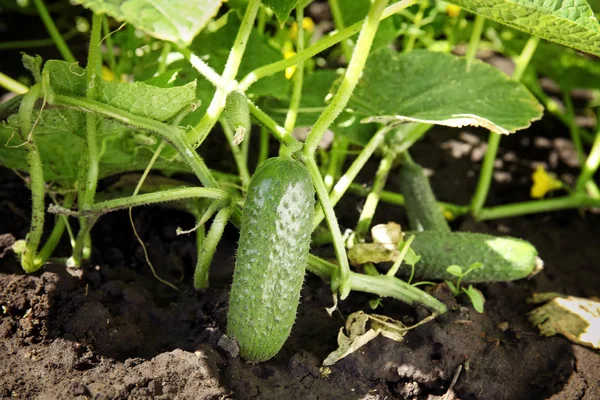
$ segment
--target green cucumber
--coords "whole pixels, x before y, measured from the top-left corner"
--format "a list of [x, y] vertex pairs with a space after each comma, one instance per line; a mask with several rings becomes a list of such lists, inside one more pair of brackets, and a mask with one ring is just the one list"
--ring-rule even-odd
[[401, 167], [399, 173], [399, 181], [404, 198], [406, 211], [408, 216], [410, 229], [416, 231], [428, 231], [451, 232], [450, 228], [444, 216], [441, 208], [438, 204], [429, 182], [428, 178], [425, 174], [421, 166], [406, 157], [405, 162]]
[[314, 209], [314, 190], [310, 174], [304, 165], [289, 158], [273, 158], [262, 163], [251, 180], [243, 210], [239, 244], [230, 298], [227, 328], [227, 335], [237, 341], [241, 357], [251, 362], [265, 361], [277, 354], [290, 334], [295, 318], [309, 253]]
[[455, 280], [454, 276], [446, 272], [447, 267], [454, 264], [466, 268], [477, 261], [483, 263], [482, 267], [472, 271], [461, 280], [465, 283], [490, 282], [510, 281], [529, 277], [540, 271], [543, 265], [542, 261], [538, 256], [538, 252], [532, 244], [524, 240], [510, 237], [498, 237], [484, 234], [464, 232], [447, 233], [431, 231], [407, 232], [406, 237], [414, 234], [415, 238], [410, 247], [422, 258], [415, 266], [415, 276], [424, 279]]
[[224, 119], [231, 129], [235, 134], [235, 145], [239, 144], [243, 139], [245, 134], [250, 131], [251, 125], [250, 112], [246, 97], [242, 92], [236, 91], [231, 91], [226, 98], [226, 104], [223, 113]]

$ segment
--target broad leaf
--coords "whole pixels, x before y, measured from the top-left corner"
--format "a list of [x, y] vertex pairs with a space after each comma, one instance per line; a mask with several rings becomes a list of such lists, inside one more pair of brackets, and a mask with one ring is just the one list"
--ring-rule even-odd
[[[182, 108], [191, 104], [195, 99], [195, 81], [184, 86], [165, 88], [158, 87], [139, 82], [128, 84], [99, 80], [96, 100], [115, 107], [126, 110], [137, 115], [161, 121], [165, 121], [175, 116]], [[85, 96], [87, 82], [86, 84], [85, 70], [74, 64], [56, 60], [50, 60], [45, 64], [43, 73], [49, 75], [51, 88], [59, 94], [74, 96]]]
[[126, 22], [156, 38], [174, 42], [186, 46], [190, 44], [194, 38], [216, 13], [221, 4], [221, 0], [179, 0], [175, 1], [165, 0], [75, 0], [76, 3], [80, 4], [98, 14], [104, 13], [121, 22]]
[[471, 12], [482, 15], [492, 20], [543, 38], [552, 41], [590, 53], [600, 55], [600, 26], [589, 4], [584, 0], [572, 0], [568, 1], [558, 0], [453, 0], [452, 2]]
[[299, 0], [263, 0], [263, 4], [271, 8], [277, 17], [281, 24], [285, 23], [291, 12], [296, 6]]
[[[58, 182], [62, 186], [67, 188], [72, 187], [78, 177], [79, 160], [85, 149], [86, 118], [83, 113], [75, 110], [58, 108], [43, 110], [35, 130], [37, 146], [41, 154], [45, 180]], [[99, 134], [98, 141], [100, 152], [100, 178], [125, 172], [143, 170], [149, 162], [158, 143], [157, 139], [144, 133], [125, 126], [115, 121], [106, 119], [98, 119], [97, 130]], [[0, 165], [25, 172], [28, 171], [22, 139], [18, 133], [18, 123], [16, 115], [11, 117], [5, 125], [0, 127]], [[159, 159], [155, 167], [165, 172], [189, 172], [187, 165], [180, 161]], [[32, 117], [37, 120], [37, 114]]]
[[508, 134], [528, 127], [531, 122], [541, 117], [543, 108], [522, 84], [514, 81], [494, 67], [479, 61], [474, 61], [469, 70], [465, 59], [448, 54], [417, 50], [402, 55], [387, 49], [383, 49], [370, 57], [349, 105], [359, 115], [369, 117], [364, 122], [396, 123], [407, 122], [422, 122], [457, 127], [468, 125], [484, 127], [498, 133]]

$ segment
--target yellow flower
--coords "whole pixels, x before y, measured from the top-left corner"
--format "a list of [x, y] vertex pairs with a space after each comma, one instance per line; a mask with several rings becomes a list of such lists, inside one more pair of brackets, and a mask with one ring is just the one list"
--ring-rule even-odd
[[107, 67], [103, 65], [102, 67], [101, 74], [103, 80], [110, 81], [114, 81], [115, 79], [114, 73]]
[[[285, 71], [285, 75], [287, 79], [291, 79], [296, 69], [296, 65], [292, 65], [294, 66], [287, 67]], [[296, 52], [289, 50], [283, 51], [284, 59], [288, 59], [296, 54]]]
[[454, 214], [449, 210], [447, 209], [443, 209], [443, 215], [445, 219], [449, 221], [453, 221], [455, 218]]
[[533, 184], [531, 188], [530, 194], [532, 198], [541, 198], [545, 196], [548, 192], [562, 188], [563, 184], [552, 175], [547, 172], [544, 167], [538, 166], [534, 173], [532, 175]]
[[454, 17], [458, 16], [461, 10], [462, 9], [458, 6], [453, 4], [448, 4], [446, 8], [446, 12], [448, 16], [453, 17]]
[[[302, 21], [302, 26], [304, 30], [310, 33], [314, 32], [315, 25], [313, 20], [309, 17], [304, 17]], [[294, 22], [290, 28], [290, 36], [292, 40], [296, 40], [298, 31], [298, 27], [297, 22]]]

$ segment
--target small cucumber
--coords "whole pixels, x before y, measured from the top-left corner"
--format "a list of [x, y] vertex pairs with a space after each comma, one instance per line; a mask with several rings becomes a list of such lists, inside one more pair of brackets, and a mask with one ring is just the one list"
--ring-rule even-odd
[[448, 233], [429, 231], [421, 232], [407, 232], [406, 235], [415, 234], [411, 247], [421, 258], [415, 267], [415, 276], [424, 279], [443, 279], [452, 280], [456, 278], [446, 272], [447, 267], [454, 264], [467, 268], [475, 262], [484, 263], [482, 267], [472, 271], [463, 278], [462, 282], [467, 283], [508, 281], [526, 278], [535, 274], [542, 268], [543, 264], [534, 246], [525, 240], [509, 237], [498, 237], [484, 234], [464, 232]]
[[226, 122], [235, 134], [234, 141], [237, 146], [243, 139], [245, 134], [250, 131], [251, 127], [250, 113], [248, 104], [245, 95], [238, 91], [231, 91], [226, 98], [226, 104], [223, 113]]
[[227, 334], [237, 340], [242, 358], [252, 362], [264, 361], [277, 354], [290, 334], [295, 318], [308, 258], [314, 212], [314, 190], [310, 174], [304, 165], [289, 158], [272, 158], [262, 164], [251, 179], [243, 212], [239, 243], [230, 299], [227, 328]]
[[444, 216], [440, 207], [437, 203], [428, 178], [425, 174], [422, 167], [411, 160], [407, 160], [401, 167], [399, 173], [399, 178], [402, 194], [404, 195], [405, 207], [409, 221], [410, 230], [421, 231], [428, 231], [451, 232], [450, 228]]

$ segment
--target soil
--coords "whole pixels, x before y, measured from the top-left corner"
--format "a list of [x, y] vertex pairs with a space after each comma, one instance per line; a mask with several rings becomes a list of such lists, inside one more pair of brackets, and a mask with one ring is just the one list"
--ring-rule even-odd
[[[68, 270], [61, 264], [50, 264], [37, 274], [24, 275], [10, 251], [0, 261], [0, 397], [48, 399], [254, 399], [512, 399], [600, 399], [600, 354], [559, 337], [542, 338], [526, 318], [533, 306], [525, 301], [535, 291], [553, 291], [579, 296], [600, 295], [600, 276], [596, 263], [600, 256], [597, 241], [600, 219], [598, 214], [566, 211], [480, 223], [466, 219], [455, 221], [453, 228], [525, 238], [535, 244], [545, 262], [545, 270], [531, 280], [478, 286], [487, 299], [485, 314], [476, 313], [462, 298], [455, 300], [439, 287], [436, 294], [447, 302], [451, 312], [409, 332], [402, 343], [379, 337], [328, 369], [321, 368], [323, 358], [336, 348], [336, 337], [347, 315], [360, 309], [368, 311], [369, 296], [354, 292], [331, 318], [324, 309], [333, 303], [328, 285], [310, 274], [307, 278], [293, 333], [281, 352], [269, 362], [251, 365], [231, 355], [224, 337], [229, 289], [238, 232], [228, 227], [213, 263], [209, 289], [197, 294], [190, 285], [196, 255], [194, 238], [175, 236], [175, 227], [194, 223], [185, 213], [157, 208], [146, 208], [135, 211], [136, 226], [147, 244], [158, 275], [177, 283], [178, 293], [154, 279], [133, 236], [126, 213], [119, 212], [103, 217], [93, 231], [94, 250], [91, 263], [80, 270]], [[499, 204], [527, 199], [533, 164], [544, 161], [565, 178], [575, 172], [564, 150], [565, 140], [551, 137], [556, 122], [546, 118], [525, 132], [503, 140], [494, 184], [488, 204]], [[466, 204], [474, 187], [485, 136], [483, 131], [435, 130], [413, 148], [413, 158], [435, 172], [430, 179], [440, 200]], [[24, 238], [28, 227], [29, 193], [20, 178], [9, 170], [0, 170], [0, 255], [14, 238]], [[386, 298], [378, 312], [411, 324], [428, 315], [427, 311]], [[338, 210], [342, 225], [352, 226], [364, 200], [350, 196]], [[376, 215], [377, 222], [405, 221], [402, 208], [382, 205]], [[63, 243], [57, 255], [68, 256], [68, 245]], [[392, 177], [386, 189], [398, 190]]]

